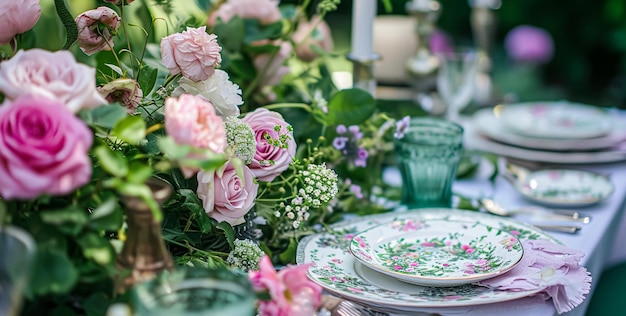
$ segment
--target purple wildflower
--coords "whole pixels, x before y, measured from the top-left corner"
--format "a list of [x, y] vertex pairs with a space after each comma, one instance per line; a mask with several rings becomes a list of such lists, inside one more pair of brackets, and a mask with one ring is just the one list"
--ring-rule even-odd
[[341, 124], [336, 127], [336, 132], [339, 134], [343, 134], [347, 132], [347, 130], [346, 126]]
[[394, 137], [399, 139], [403, 138], [405, 133], [408, 129], [410, 122], [410, 118], [409, 116], [405, 116], [400, 120], [396, 122], [396, 132], [394, 133]]
[[333, 147], [337, 149], [338, 150], [343, 150], [346, 146], [348, 139], [347, 137], [336, 137], [333, 141]]

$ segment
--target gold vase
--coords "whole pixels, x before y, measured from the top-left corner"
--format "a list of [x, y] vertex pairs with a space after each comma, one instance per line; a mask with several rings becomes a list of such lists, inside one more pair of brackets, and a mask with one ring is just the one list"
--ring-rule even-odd
[[[117, 266], [123, 271], [121, 276], [117, 279], [116, 287], [117, 293], [123, 293], [130, 287], [140, 282], [151, 279], [164, 270], [173, 268], [173, 261], [171, 255], [166, 248], [162, 236], [161, 223], [155, 219], [151, 209], [141, 198], [123, 195], [122, 199], [125, 209], [127, 228], [127, 237], [122, 250], [117, 259]], [[171, 185], [165, 181], [158, 179], [152, 178], [145, 183], [150, 187], [154, 200], [160, 205], [168, 199], [172, 191]]]

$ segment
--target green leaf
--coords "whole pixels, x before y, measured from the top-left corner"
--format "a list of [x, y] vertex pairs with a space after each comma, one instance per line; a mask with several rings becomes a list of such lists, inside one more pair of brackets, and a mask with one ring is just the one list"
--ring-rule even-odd
[[295, 263], [296, 252], [298, 243], [295, 239], [290, 239], [289, 244], [286, 250], [279, 254], [279, 258], [283, 264], [286, 264]]
[[112, 151], [109, 147], [105, 145], [101, 145], [94, 149], [94, 153], [101, 165], [104, 170], [113, 175], [117, 177], [125, 177], [129, 171], [128, 167], [128, 163], [122, 153], [116, 151]]
[[124, 74], [123, 70], [118, 66], [113, 64], [107, 63], [103, 64], [108, 67], [118, 74], [118, 75], [123, 76]]
[[158, 70], [150, 66], [143, 64], [139, 74], [138, 82], [142, 90], [144, 95], [149, 95], [153, 89], [155, 85], [158, 75]]
[[35, 258], [30, 284], [27, 288], [30, 297], [49, 294], [67, 294], [73, 288], [77, 281], [79, 274], [72, 261], [68, 258], [67, 254], [53, 250], [52, 249], [38, 249]]
[[151, 210], [153, 214], [155, 222], [161, 222], [163, 216], [159, 206], [152, 196], [152, 192], [148, 186], [144, 184], [136, 183], [131, 183], [122, 181], [118, 179], [112, 179], [111, 184], [120, 194], [127, 196], [137, 197], [142, 199], [148, 206]]
[[353, 88], [339, 91], [331, 97], [328, 103], [328, 108], [327, 125], [337, 125], [341, 124], [348, 125], [357, 125], [362, 123], [372, 116], [376, 108], [376, 103], [374, 98], [368, 93], [363, 90]]
[[101, 265], [105, 265], [110, 264], [115, 260], [116, 256], [112, 246], [107, 239], [104, 238], [95, 233], [92, 232], [81, 235], [81, 237], [76, 240], [80, 246], [82, 250], [84, 257], [93, 260], [97, 263]]
[[146, 124], [144, 120], [138, 115], [133, 116], [128, 116], [123, 119], [117, 123], [114, 127], [112, 131], [112, 135], [116, 136], [125, 141], [131, 144], [137, 144], [145, 140], [146, 128]]
[[226, 50], [235, 52], [240, 51], [244, 41], [244, 35], [246, 27], [245, 28], [244, 20], [236, 16], [235, 16], [225, 23], [220, 19], [213, 29], [213, 33], [218, 36], [218, 41], [222, 47]]
[[48, 210], [41, 212], [41, 218], [43, 222], [54, 226], [64, 233], [72, 235], [77, 235], [88, 221], [87, 210], [75, 206], [71, 206], [65, 209], [55, 210]]
[[234, 233], [233, 227], [227, 222], [223, 221], [218, 223], [217, 223], [216, 227], [221, 230], [224, 234], [226, 238], [231, 249], [235, 248], [234, 247], [235, 231]]
[[243, 79], [247, 80], [251, 80], [255, 78], [257, 72], [255, 67], [251, 61], [247, 59], [239, 58], [234, 58], [230, 60], [230, 65], [233, 72], [235, 74]]
[[145, 181], [153, 175], [153, 169], [149, 166], [141, 162], [137, 161], [130, 161], [129, 173], [126, 179], [130, 182], [135, 183], [145, 183]]
[[172, 137], [168, 136], [166, 137], [162, 137], [157, 140], [158, 146], [161, 151], [167, 156], [174, 160], [185, 158], [193, 147], [185, 145], [179, 145]]
[[116, 198], [109, 198], [92, 212], [90, 216], [88, 225], [92, 228], [96, 230], [107, 231], [115, 231], [119, 229], [122, 225], [123, 221], [123, 213], [120, 207]]
[[210, 233], [212, 230], [212, 224], [210, 219], [203, 207], [202, 203], [199, 199], [194, 191], [187, 189], [179, 189], [179, 194], [185, 198], [185, 199], [181, 207], [190, 209], [192, 213], [195, 216], [196, 222], [200, 228], [200, 229], [203, 234]]
[[265, 25], [261, 25], [258, 20], [254, 19], [245, 19], [245, 32], [244, 43], [250, 44], [256, 41], [268, 39], [278, 39], [281, 35], [283, 27], [282, 20], [269, 24]]
[[79, 114], [81, 118], [87, 125], [98, 126], [110, 129], [114, 127], [120, 120], [127, 116], [127, 109], [123, 107], [118, 103], [109, 104], [101, 106], [91, 109], [82, 110]]
[[83, 306], [87, 316], [104, 316], [108, 308], [113, 302], [111, 298], [104, 293], [100, 292], [101, 293], [95, 293], [89, 297], [84, 301]]

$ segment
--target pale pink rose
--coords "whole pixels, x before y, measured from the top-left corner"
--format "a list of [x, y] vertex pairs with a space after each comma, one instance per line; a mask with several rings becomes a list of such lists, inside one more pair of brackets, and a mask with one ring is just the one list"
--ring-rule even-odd
[[553, 54], [554, 46], [551, 35], [544, 29], [526, 25], [521, 25], [511, 30], [506, 36], [505, 41], [505, 45], [507, 52], [512, 59], [519, 62], [542, 63], [546, 63], [552, 58]]
[[216, 67], [221, 61], [221, 57], [220, 52], [222, 48], [217, 44], [217, 36], [213, 34], [207, 34], [205, 26], [197, 28], [189, 28], [181, 33], [173, 34], [163, 38], [160, 45], [161, 49], [162, 63], [167, 67], [171, 74], [175, 75], [181, 73], [183, 77], [189, 78], [194, 81], [202, 81], [208, 79], [214, 72]]
[[[287, 169], [292, 161], [296, 151], [296, 145], [291, 127], [283, 118], [280, 114], [263, 108], [259, 108], [253, 112], [248, 113], [242, 120], [250, 126], [255, 134], [256, 144], [256, 152], [252, 162], [249, 166], [256, 177], [261, 181], [271, 182], [277, 176]], [[287, 136], [283, 144], [276, 144], [280, 138], [281, 134]], [[267, 135], [271, 140], [266, 139]], [[278, 132], [275, 127], [279, 127]]]
[[259, 263], [259, 271], [249, 271], [248, 278], [256, 292], [267, 292], [270, 296], [270, 300], [266, 301], [261, 300], [259, 303], [259, 314], [262, 316], [303, 316], [314, 315], [321, 302], [321, 287], [307, 278], [306, 271], [310, 265], [289, 266], [284, 268], [277, 273], [269, 258], [266, 254]]
[[209, 173], [202, 171], [197, 174], [198, 184], [197, 193], [199, 198], [203, 201], [203, 205], [208, 215], [216, 220], [220, 222], [225, 221], [232, 225], [242, 224], [243, 218], [254, 205], [255, 199], [257, 195], [259, 185], [254, 180], [254, 175], [248, 167], [243, 166], [243, 178], [236, 174], [235, 169], [229, 161], [225, 165], [214, 172]]
[[273, 23], [279, 21], [282, 17], [281, 13], [278, 7], [279, 1], [273, 0], [228, 0], [209, 16], [207, 23], [210, 26], [216, 25], [218, 16], [224, 22], [228, 22], [232, 17], [237, 16], [243, 19], [255, 19], [259, 21], [259, 23], [264, 25]]
[[[226, 132], [222, 119], [218, 116], [212, 103], [199, 96], [195, 96], [187, 94], [183, 94], [178, 98], [168, 97], [165, 102], [165, 127], [167, 134], [171, 136], [178, 144], [191, 146], [202, 149], [208, 149], [216, 153], [222, 153], [226, 145]], [[186, 167], [181, 169], [185, 177], [190, 177], [200, 169]], [[202, 157], [193, 154], [188, 158], [197, 159], [202, 159]]]
[[272, 60], [272, 54], [261, 54], [253, 58], [253, 63], [257, 71], [260, 72], [265, 71], [259, 81], [265, 85], [270, 86], [278, 84], [285, 75], [289, 73], [290, 69], [285, 63], [286, 59], [290, 56], [293, 50], [291, 44], [288, 42], [283, 42], [278, 52]]
[[0, 108], [0, 196], [5, 199], [28, 199], [35, 198], [43, 194], [62, 195], [69, 193], [88, 182], [92, 171], [88, 151], [92, 143], [92, 134], [88, 127], [71, 113], [60, 101], [38, 96], [23, 95], [12, 101], [6, 101]]
[[103, 50], [111, 50], [114, 45], [113, 36], [119, 28], [121, 20], [117, 13], [113, 10], [105, 6], [101, 6], [96, 9], [87, 11], [79, 15], [75, 20], [78, 30], [78, 43], [80, 48], [85, 54], [90, 55]]
[[38, 0], [0, 0], [0, 45], [9, 43], [17, 34], [21, 34], [33, 28], [39, 19], [41, 14], [41, 8]]
[[143, 93], [138, 84], [135, 80], [127, 78], [122, 78], [111, 81], [98, 89], [99, 93], [110, 103], [118, 102], [123, 106], [127, 108], [129, 114], [135, 113], [136, 108], [141, 102], [143, 97]]
[[295, 49], [296, 55], [301, 60], [309, 62], [318, 57], [318, 54], [311, 49], [312, 45], [317, 46], [323, 50], [329, 52], [333, 50], [333, 41], [330, 29], [327, 23], [322, 20], [320, 16], [314, 16], [311, 20], [301, 19], [296, 30], [292, 35], [292, 39], [297, 45]]
[[0, 63], [0, 89], [10, 101], [22, 95], [29, 94], [38, 95], [57, 100], [64, 104], [71, 112], [75, 113], [84, 108], [93, 108], [108, 102], [97, 92], [95, 80], [95, 69], [77, 62], [71, 52], [65, 51], [49, 52], [38, 48], [25, 51], [20, 50], [10, 60]]

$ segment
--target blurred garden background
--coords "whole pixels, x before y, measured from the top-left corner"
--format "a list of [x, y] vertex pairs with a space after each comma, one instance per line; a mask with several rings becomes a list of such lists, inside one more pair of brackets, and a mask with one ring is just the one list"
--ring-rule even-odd
[[[622, 0], [602, 0], [596, 1], [574, 0], [557, 0], [551, 1], [535, 0], [511, 1], [503, 0], [500, 8], [493, 11], [497, 19], [497, 27], [492, 54], [494, 62], [494, 82], [502, 88], [515, 91], [520, 101], [527, 101], [539, 99], [567, 99], [572, 101], [610, 107], [626, 108], [626, 2]], [[530, 25], [544, 29], [551, 35], [554, 45], [554, 55], [549, 61], [531, 72], [532, 76], [519, 77], [522, 71], [525, 76], [529, 73], [526, 69], [515, 67], [507, 57], [504, 41], [509, 31], [519, 25]], [[443, 9], [437, 21], [438, 28], [446, 33], [457, 43], [467, 44], [473, 42], [470, 21], [471, 8], [465, 0], [439, 0]], [[333, 30], [337, 50], [347, 51], [350, 44], [348, 40], [352, 6], [351, 1], [342, 1], [338, 10], [330, 14], [327, 19]], [[407, 15], [406, 0], [391, 0], [392, 10], [387, 12], [381, 1], [378, 7], [378, 15]], [[415, 35], [406, 33], [407, 38]]]

